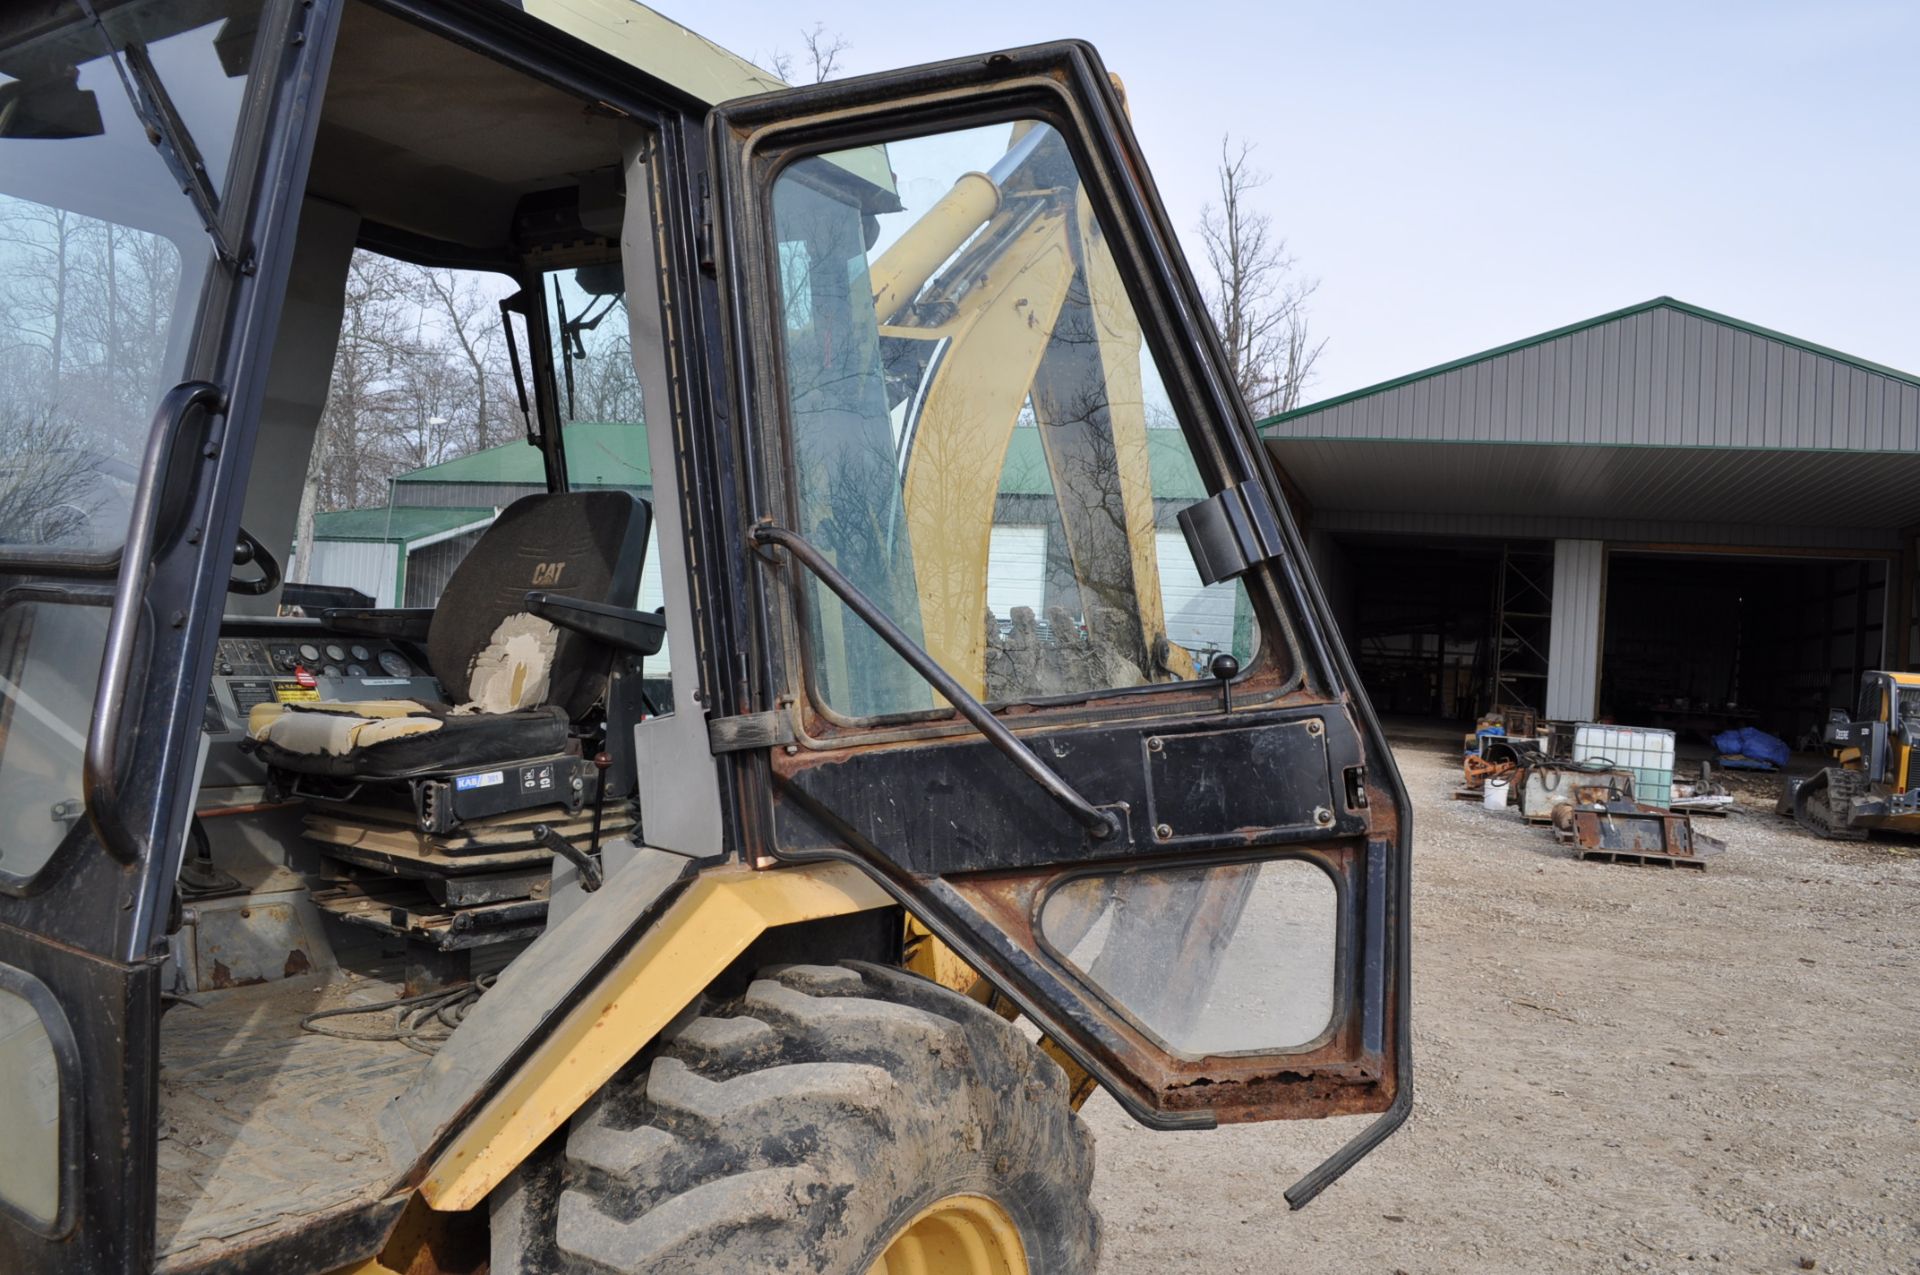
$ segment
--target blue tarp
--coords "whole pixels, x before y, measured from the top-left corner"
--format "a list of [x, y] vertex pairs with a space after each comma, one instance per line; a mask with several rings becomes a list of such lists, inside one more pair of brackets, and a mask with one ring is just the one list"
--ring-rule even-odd
[[1742, 727], [1723, 732], [1713, 737], [1713, 745], [1719, 753], [1719, 764], [1730, 768], [1768, 770], [1776, 769], [1786, 764], [1790, 757], [1790, 749], [1784, 741], [1754, 727]]

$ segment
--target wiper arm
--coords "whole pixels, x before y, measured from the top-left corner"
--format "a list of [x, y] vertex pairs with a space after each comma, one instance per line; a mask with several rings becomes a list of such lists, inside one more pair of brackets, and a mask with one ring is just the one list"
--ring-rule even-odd
[[76, 0], [98, 33], [103, 49], [113, 65], [130, 106], [147, 135], [193, 207], [209, 237], [222, 264], [232, 269], [240, 264], [238, 255], [228, 240], [219, 218], [219, 199], [199, 149], [159, 77], [143, 45], [129, 41], [123, 52], [116, 46], [90, 0]]
[[499, 301], [498, 306], [515, 387], [518, 407], [522, 415], [528, 445], [539, 446], [517, 342], [511, 316], [518, 312], [525, 321], [530, 321], [530, 309], [525, 292], [521, 290]]
[[879, 606], [838, 570], [812, 544], [793, 531], [765, 524], [754, 527], [750, 536], [756, 544], [781, 546], [824, 584], [984, 736], [986, 740], [1067, 811], [1096, 840], [1105, 840], [1120, 830], [1120, 820], [1110, 811], [1093, 804], [1063, 779], [883, 612]]

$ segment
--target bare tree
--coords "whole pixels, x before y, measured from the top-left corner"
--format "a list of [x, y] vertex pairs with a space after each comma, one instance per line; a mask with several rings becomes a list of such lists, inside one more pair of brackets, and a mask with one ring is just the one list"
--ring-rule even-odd
[[1205, 205], [1199, 228], [1212, 283], [1205, 289], [1209, 310], [1230, 359], [1242, 395], [1258, 418], [1298, 407], [1326, 341], [1311, 331], [1307, 304], [1320, 282], [1301, 274], [1269, 215], [1254, 203], [1255, 194], [1270, 178], [1250, 163], [1253, 145], [1243, 142], [1236, 148], [1223, 136], [1218, 171], [1218, 201]]
[[824, 82], [840, 70], [841, 55], [850, 49], [850, 43], [839, 33], [826, 31], [824, 23], [816, 22], [812, 28], [801, 33], [814, 83]]
[[811, 83], [823, 82], [843, 70], [842, 57], [852, 46], [840, 33], [828, 31], [823, 22], [816, 22], [812, 28], [800, 32], [806, 62], [804, 68], [799, 66], [794, 55], [787, 50], [776, 50], [768, 56], [769, 67], [779, 79], [790, 84], [795, 82], [797, 70], [808, 76]]
[[124, 507], [109, 514], [111, 485], [97, 466], [98, 454], [88, 445], [90, 440], [74, 427], [54, 420], [50, 409], [33, 410], [0, 401], [0, 544], [59, 547], [72, 547], [96, 543], [116, 529], [110, 525], [97, 525], [100, 520], [125, 523]]
[[179, 257], [171, 245], [157, 236], [20, 199], [0, 198], [0, 353], [0, 420], [39, 418], [73, 431], [75, 439], [103, 455], [124, 458], [138, 453], [157, 386], [179, 280]]
[[393, 470], [381, 454], [382, 410], [391, 395], [395, 373], [407, 347], [402, 302], [405, 266], [374, 254], [356, 251], [351, 262], [344, 299], [343, 318], [327, 396], [309, 457], [297, 519], [292, 578], [301, 578], [311, 561], [314, 516], [319, 512], [384, 502], [384, 482]]
[[474, 450], [484, 450], [494, 444], [492, 417], [505, 378], [511, 375], [499, 339], [501, 329], [496, 305], [484, 294], [470, 274], [443, 269], [418, 268], [419, 283], [446, 322], [448, 332], [472, 380], [471, 399]]

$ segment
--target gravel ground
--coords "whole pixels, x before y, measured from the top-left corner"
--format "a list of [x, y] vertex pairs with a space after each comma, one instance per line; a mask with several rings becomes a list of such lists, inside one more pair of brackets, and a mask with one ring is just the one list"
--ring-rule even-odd
[[1234, 1127], [1198, 1134], [1150, 1133], [1100, 1095], [1086, 1109], [1099, 1138], [1095, 1197], [1108, 1225], [1102, 1272], [1440, 1273], [1445, 1272], [1920, 1272], [1920, 924], [1920, 844], [1819, 842], [1770, 814], [1767, 784], [1747, 785], [1735, 816], [1698, 823], [1729, 846], [1706, 873], [1578, 862], [1546, 833], [1450, 797], [1459, 762], [1439, 750], [1411, 745], [1396, 750], [1415, 807], [1415, 1113], [1407, 1126], [1304, 1211], [1289, 1214], [1281, 1190], [1361, 1125], [1354, 1120]]

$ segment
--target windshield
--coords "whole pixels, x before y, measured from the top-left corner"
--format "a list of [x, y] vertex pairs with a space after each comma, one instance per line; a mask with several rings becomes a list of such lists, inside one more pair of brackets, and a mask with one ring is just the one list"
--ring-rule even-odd
[[[1241, 585], [1203, 586], [1175, 515], [1208, 495], [1068, 150], [1047, 124], [1023, 121], [889, 142], [893, 192], [852, 183], [836, 155], [805, 158], [783, 169], [772, 192], [799, 530], [972, 692], [992, 702], [1080, 694], [1186, 679], [1221, 651], [1249, 663], [1259, 638]], [[858, 717], [935, 708], [934, 696], [889, 647], [815, 582], [807, 586], [815, 691], [827, 707]]]
[[49, 30], [18, 15], [0, 17], [0, 550], [112, 550], [125, 536], [133, 478], [157, 399], [185, 374], [188, 344], [214, 252], [200, 216], [149, 139], [105, 46], [110, 42], [124, 63], [160, 84], [173, 118], [196, 145], [214, 191], [226, 180], [259, 6], [235, 0], [225, 4], [134, 3], [102, 8], [105, 34], [72, 4], [70, 23]]

